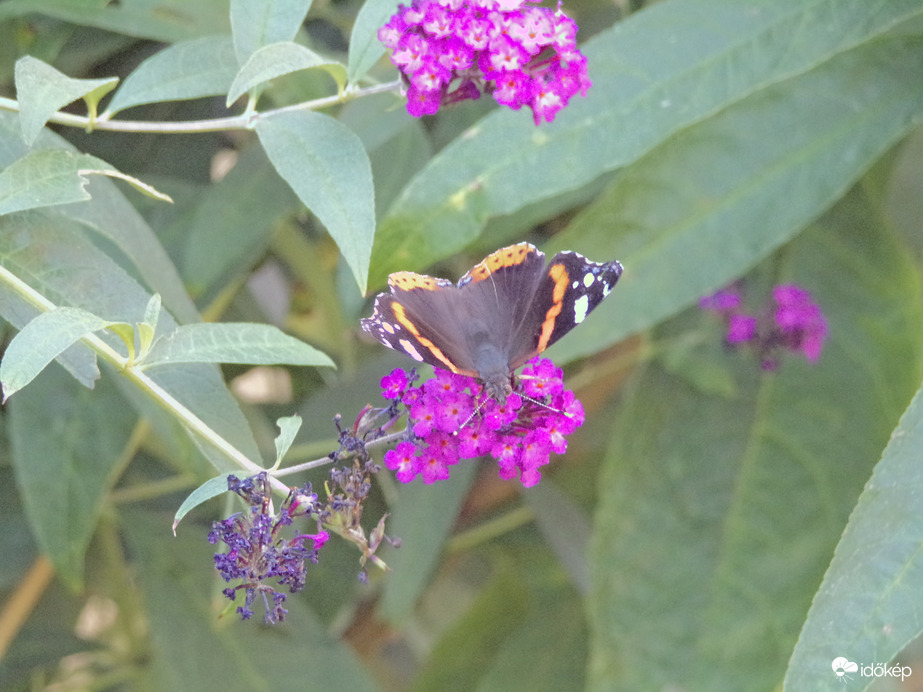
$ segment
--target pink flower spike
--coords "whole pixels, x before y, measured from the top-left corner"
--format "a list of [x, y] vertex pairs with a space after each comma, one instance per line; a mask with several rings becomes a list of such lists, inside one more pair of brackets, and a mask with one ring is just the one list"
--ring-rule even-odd
[[420, 474], [425, 484], [431, 484], [441, 480], [447, 480], [450, 476], [449, 469], [443, 460], [439, 455], [431, 450], [425, 450], [420, 460]]
[[399, 47], [400, 40], [407, 28], [405, 21], [401, 15], [394, 15], [389, 22], [378, 30], [378, 39], [385, 47], [393, 50]]
[[502, 12], [513, 12], [520, 9], [524, 5], [524, 0], [494, 0], [489, 6]]
[[531, 55], [536, 55], [541, 52], [542, 48], [550, 43], [554, 35], [553, 25], [542, 8], [533, 8], [529, 14], [515, 19], [511, 22], [509, 29], [509, 36]]

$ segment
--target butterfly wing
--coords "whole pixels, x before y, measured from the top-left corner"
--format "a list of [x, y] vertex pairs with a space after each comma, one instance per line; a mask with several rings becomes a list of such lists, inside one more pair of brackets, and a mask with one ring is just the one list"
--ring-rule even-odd
[[478, 376], [471, 358], [464, 351], [463, 323], [458, 317], [458, 288], [450, 281], [409, 272], [396, 272], [389, 277], [390, 293], [380, 293], [376, 299], [372, 316], [361, 321], [362, 328], [386, 346], [406, 354], [418, 361], [461, 374]]
[[622, 273], [622, 265], [616, 261], [601, 263], [593, 262], [576, 252], [560, 252], [553, 258], [544, 272], [528, 309], [523, 311], [523, 317], [519, 328], [513, 337], [514, 346], [511, 350], [511, 367], [515, 369], [550, 346], [583, 321], [589, 313], [609, 295]]

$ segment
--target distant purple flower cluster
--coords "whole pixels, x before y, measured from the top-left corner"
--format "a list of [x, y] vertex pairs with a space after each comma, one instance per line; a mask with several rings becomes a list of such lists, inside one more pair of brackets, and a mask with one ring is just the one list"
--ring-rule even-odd
[[561, 370], [549, 360], [536, 357], [525, 366], [513, 391], [502, 405], [492, 399], [483, 400], [483, 389], [477, 380], [436, 369], [436, 377], [415, 388], [405, 371], [398, 369], [382, 379], [383, 397], [402, 402], [409, 412], [409, 426], [417, 440], [400, 443], [385, 454], [384, 461], [400, 481], [409, 482], [419, 475], [426, 484], [449, 478], [449, 468], [461, 460], [490, 455], [498, 461], [500, 477], [506, 480], [519, 476], [524, 487], [530, 487], [541, 481], [540, 467], [548, 463], [551, 451], [563, 455], [567, 446], [566, 437], [583, 424], [585, 417], [582, 405], [570, 390], [564, 390]]
[[741, 311], [741, 297], [738, 289], [734, 287], [724, 289], [699, 301], [699, 307], [720, 314], [727, 323], [727, 342], [731, 345], [752, 344], [760, 355], [763, 369], [774, 370], [778, 365], [778, 349], [802, 353], [809, 362], [816, 362], [820, 356], [828, 329], [826, 320], [819, 306], [813, 301], [809, 292], [793, 284], [782, 284], [774, 287], [773, 292], [775, 307], [760, 316], [747, 315]]
[[222, 521], [215, 522], [207, 540], [212, 544], [223, 542], [229, 547], [228, 552], [214, 554], [215, 566], [227, 583], [237, 578], [243, 581], [238, 586], [226, 588], [223, 592], [231, 601], [235, 600], [237, 591], [243, 589], [246, 594], [244, 605], [236, 609], [244, 621], [253, 615], [252, 606], [257, 596], [261, 596], [266, 612], [263, 620], [268, 624], [283, 620], [288, 611], [283, 607], [287, 596], [262, 582], [278, 577], [278, 585], [287, 585], [292, 594], [305, 588], [306, 561], [317, 563], [318, 551], [330, 536], [323, 530], [314, 535], [296, 533], [292, 539], [284, 539], [279, 536], [281, 528], [291, 525], [295, 517], [317, 515], [317, 495], [311, 492], [310, 483], [300, 489], [292, 489], [277, 515], [270, 514], [271, 498], [267, 474], [263, 472], [242, 481], [234, 476], [228, 476], [228, 490], [237, 493], [251, 505], [249, 513], [237, 513]]
[[576, 47], [577, 25], [558, 8], [557, 12], [528, 4], [528, 0], [414, 0], [409, 8], [400, 4], [399, 11], [378, 32], [379, 40], [393, 51], [391, 61], [401, 70], [408, 85], [408, 112], [415, 117], [434, 114], [443, 105], [467, 99], [477, 99], [482, 92], [492, 94], [497, 102], [516, 110], [525, 105], [532, 108], [536, 126], [543, 120], [550, 122], [575, 94], [585, 95], [591, 83], [587, 75], [587, 60]]

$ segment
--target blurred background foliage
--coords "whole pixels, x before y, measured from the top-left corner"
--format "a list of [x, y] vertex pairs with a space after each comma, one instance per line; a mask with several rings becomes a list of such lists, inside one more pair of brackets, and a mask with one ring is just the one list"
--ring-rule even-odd
[[[0, 595], [0, 688], [14, 690], [126, 689], [639, 690], [775, 690], [835, 689], [834, 657], [869, 663], [898, 660], [923, 674], [920, 541], [921, 446], [917, 444], [922, 357], [923, 3], [906, 0], [717, 0], [660, 2], [568, 0], [595, 86], [550, 124], [535, 128], [529, 114], [502, 111], [486, 98], [416, 121], [393, 92], [358, 99], [325, 111], [358, 135], [371, 161], [377, 227], [368, 279], [369, 294], [380, 291], [389, 272], [404, 268], [456, 279], [488, 252], [525, 238], [548, 252], [573, 248], [598, 261], [618, 258], [627, 270], [615, 292], [580, 329], [549, 351], [587, 408], [588, 419], [538, 487], [524, 491], [486, 463], [455, 467], [450, 482], [399, 486], [380, 473], [367, 516], [391, 512], [388, 531], [404, 544], [382, 554], [394, 571], [358, 583], [358, 552], [341, 542], [328, 543], [284, 623], [270, 628], [226, 614], [206, 537], [210, 522], [240, 508], [222, 499], [197, 508], [171, 536], [172, 515], [189, 491], [216, 472], [181, 430], [108, 368], [90, 391], [55, 364], [4, 406], [0, 419]], [[338, 369], [226, 366], [191, 385], [184, 370], [170, 382], [250, 458], [271, 459], [276, 417], [299, 413], [305, 422], [288, 464], [322, 456], [337, 447], [335, 413], [349, 421], [378, 396], [379, 378], [405, 361], [361, 337], [357, 320], [371, 312], [335, 242], [279, 175], [253, 132], [123, 133], [52, 125], [34, 145], [89, 153], [173, 196], [169, 206], [104, 180], [90, 183], [93, 201], [0, 217], [0, 264], [42, 287], [55, 302], [137, 322], [150, 294], [159, 290], [176, 321], [244, 321], [274, 324], [332, 356]], [[0, 94], [15, 99], [14, 62], [29, 54], [76, 78], [122, 78], [172, 43], [231, 33], [228, 0], [7, 1], [0, 5]], [[722, 348], [722, 327], [694, 308], [698, 298], [737, 280], [756, 305], [780, 282], [809, 289], [826, 314], [831, 336], [817, 365], [790, 358], [775, 373], [761, 372], [757, 360]], [[346, 64], [359, 0], [316, 0], [295, 40]], [[225, 117], [224, 97], [156, 102], [125, 110], [118, 118], [169, 123]], [[328, 73], [312, 70], [282, 76], [261, 94], [261, 110], [329, 96], [336, 86]], [[0, 169], [26, 154], [15, 112], [0, 109]], [[384, 58], [371, 68], [364, 83], [393, 80], [396, 72]], [[10, 298], [1, 289], [4, 344], [15, 335]], [[149, 235], [165, 251], [163, 262], [139, 244]], [[321, 468], [305, 476], [319, 488], [328, 474]]]

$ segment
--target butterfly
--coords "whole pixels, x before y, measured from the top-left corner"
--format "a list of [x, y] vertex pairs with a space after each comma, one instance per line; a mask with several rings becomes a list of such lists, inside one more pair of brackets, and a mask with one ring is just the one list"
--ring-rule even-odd
[[511, 391], [514, 371], [576, 327], [613, 289], [624, 269], [618, 261], [596, 263], [575, 252], [568, 251], [557, 253], [546, 266], [545, 254], [529, 243], [520, 243], [497, 250], [476, 265], [455, 284], [449, 280], [408, 272], [395, 272], [388, 277], [389, 292], [377, 295], [372, 316], [361, 321], [362, 328], [389, 348], [403, 352], [418, 361], [481, 380], [490, 396], [502, 404]]

